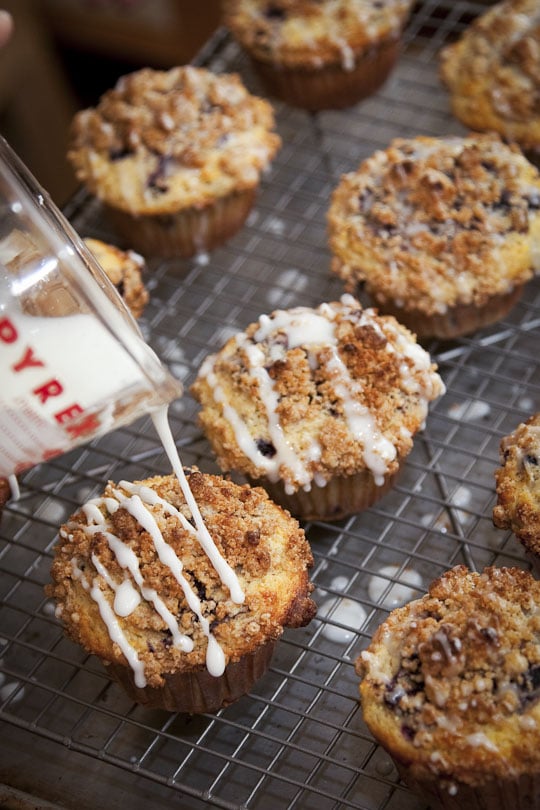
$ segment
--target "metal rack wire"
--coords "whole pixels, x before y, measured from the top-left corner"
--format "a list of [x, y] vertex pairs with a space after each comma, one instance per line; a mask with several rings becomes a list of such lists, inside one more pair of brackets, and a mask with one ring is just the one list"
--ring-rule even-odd
[[[52, 549], [59, 524], [107, 481], [169, 472], [166, 458], [148, 418], [28, 472], [21, 481], [21, 498], [6, 507], [0, 525], [0, 705], [2, 797], [18, 790], [72, 808], [115, 807], [127, 796], [131, 807], [164, 807], [175, 801], [188, 808], [214, 807], [258, 810], [354, 808], [361, 810], [412, 810], [422, 806], [400, 782], [388, 756], [375, 745], [361, 718], [354, 660], [393, 605], [420, 595], [432, 579], [459, 561], [479, 570], [487, 564], [526, 566], [520, 546], [511, 536], [493, 528], [491, 517], [499, 440], [539, 407], [540, 393], [537, 344], [540, 321], [540, 283], [531, 282], [526, 295], [502, 324], [450, 344], [431, 343], [448, 391], [433, 408], [395, 489], [368, 512], [334, 523], [309, 523], [305, 527], [315, 555], [313, 578], [320, 613], [308, 628], [285, 633], [268, 672], [245, 698], [214, 716], [190, 717], [146, 710], [132, 704], [108, 677], [100, 663], [66, 640], [42, 589], [48, 580]], [[264, 182], [255, 208], [244, 229], [222, 248], [191, 260], [149, 261], [147, 280], [151, 300], [141, 324], [148, 341], [186, 387], [186, 395], [171, 406], [171, 425], [184, 462], [214, 473], [218, 469], [207, 444], [195, 425], [196, 406], [187, 390], [204, 357], [266, 310], [333, 300], [343, 292], [339, 281], [330, 275], [325, 225], [329, 196], [342, 172], [355, 168], [361, 159], [399, 135], [460, 133], [437, 75], [437, 51], [485, 7], [481, 2], [426, 0], [415, 9], [399, 65], [380, 92], [350, 110], [312, 115], [275, 103], [283, 147]], [[251, 90], [261, 92], [243, 56], [223, 32], [218, 32], [197, 60], [217, 71], [238, 70]], [[65, 211], [80, 234], [116, 241], [96, 203], [80, 193]]]

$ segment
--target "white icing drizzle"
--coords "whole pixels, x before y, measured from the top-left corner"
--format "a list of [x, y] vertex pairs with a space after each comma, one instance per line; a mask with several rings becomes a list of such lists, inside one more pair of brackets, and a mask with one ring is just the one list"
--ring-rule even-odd
[[[307, 469], [287, 440], [280, 423], [277, 411], [279, 403], [279, 398], [271, 378], [264, 367], [266, 360], [264, 353], [258, 346], [252, 344], [238, 336], [237, 341], [244, 349], [250, 362], [250, 373], [257, 380], [261, 399], [266, 409], [268, 421], [269, 434], [276, 451], [276, 459], [279, 459], [279, 465], [283, 464], [287, 466], [305, 489], [309, 490], [311, 483], [311, 478]], [[266, 465], [274, 480], [279, 476], [278, 464], [268, 461]], [[253, 442], [250, 436], [250, 445], [253, 446]]]
[[155, 589], [145, 586], [143, 578], [140, 572], [138, 557], [131, 549], [112, 533], [103, 531], [98, 526], [98, 530], [104, 535], [120, 566], [128, 570], [139, 588], [141, 595], [147, 602], [151, 602], [158, 613], [164, 621], [171, 633], [174, 645], [186, 652], [190, 652], [193, 648], [193, 643], [190, 638], [180, 632], [177, 621], [173, 615], [167, 608]]
[[141, 600], [140, 593], [135, 589], [130, 581], [126, 579], [117, 587], [113, 607], [116, 614], [121, 617], [128, 617], [137, 607]]
[[473, 421], [487, 417], [490, 413], [491, 408], [487, 402], [471, 400], [466, 400], [460, 403], [453, 403], [448, 409], [448, 415], [452, 418], [461, 421]]
[[137, 496], [146, 504], [153, 506], [160, 504], [165, 512], [179, 520], [185, 530], [196, 536], [219, 577], [229, 590], [232, 601], [241, 604], [244, 600], [244, 595], [237, 577], [230, 565], [220, 554], [211, 536], [207, 532], [201, 537], [185, 516], [174, 506], [144, 484], [134, 484], [129, 481], [120, 481], [120, 487], [130, 493]]
[[142, 598], [153, 605], [171, 633], [173, 645], [185, 652], [193, 651], [193, 640], [181, 632], [177, 621], [155, 589], [147, 586], [141, 573], [137, 556], [131, 548], [110, 531], [106, 513], [111, 516], [120, 508], [126, 509], [151, 537], [159, 559], [171, 572], [182, 589], [189, 607], [197, 617], [200, 626], [207, 640], [206, 665], [210, 674], [217, 677], [223, 674], [226, 664], [225, 654], [210, 630], [210, 623], [203, 614], [201, 602], [183, 574], [183, 564], [171, 545], [165, 540], [157, 522], [149, 507], [160, 505], [165, 513], [174, 516], [184, 529], [195, 536], [235, 603], [242, 604], [245, 596], [235, 572], [219, 552], [207, 529], [182, 467], [167, 420], [167, 407], [152, 415], [158, 433], [175, 471], [196, 527], [192, 526], [182, 513], [147, 486], [122, 481], [111, 496], [91, 499], [81, 508], [88, 524], [82, 529], [88, 536], [99, 532], [105, 538], [120, 567], [127, 570], [136, 586], [128, 578], [117, 583], [97, 555], [92, 555], [92, 561], [99, 576], [115, 594], [112, 609], [96, 578], [91, 587], [73, 559], [72, 564], [74, 575], [97, 603], [101, 616], [107, 627], [111, 640], [118, 644], [133, 671], [137, 687], [146, 685], [144, 666], [123, 632], [116, 616], [125, 617], [135, 610]]
[[354, 50], [350, 47], [346, 41], [340, 39], [338, 43], [341, 52], [342, 60], [342, 66], [345, 71], [350, 71], [354, 70], [355, 64], [355, 57]]
[[235, 573], [218, 552], [205, 524], [196, 501], [192, 493], [177, 451], [167, 418], [167, 407], [165, 406], [152, 414], [153, 423], [162, 443], [179, 482], [185, 499], [196, 525], [198, 540], [217, 571], [224, 584], [228, 587], [232, 600], [238, 604], [242, 604], [246, 598]]
[[[340, 310], [329, 304], [322, 304], [316, 311], [305, 307], [274, 311], [273, 316], [262, 315], [252, 341], [242, 332], [233, 338], [246, 357], [248, 372], [256, 383], [260, 399], [266, 411], [269, 435], [275, 450], [272, 459], [262, 454], [242, 417], [229, 402], [214, 370], [219, 354], [209, 355], [201, 366], [199, 377], [206, 380], [213, 393], [214, 400], [222, 406], [224, 417], [232, 427], [238, 445], [254, 465], [262, 469], [273, 483], [283, 477], [286, 492], [293, 492], [296, 484], [309, 492], [313, 478], [320, 487], [326, 482], [321, 474], [313, 475], [309, 467], [321, 457], [322, 449], [315, 437], [301, 454], [294, 449], [286, 436], [278, 416], [279, 398], [266, 366], [285, 357], [288, 350], [301, 347], [307, 352], [309, 365], [314, 369], [321, 361], [321, 348], [331, 355], [324, 361], [336, 395], [340, 399], [350, 434], [362, 445], [364, 462], [373, 475], [377, 485], [382, 485], [390, 463], [397, 457], [396, 447], [378, 428], [376, 416], [362, 402], [362, 385], [352, 378], [341, 357], [334, 322]], [[430, 374], [431, 358], [422, 347], [407, 338], [389, 324], [395, 346], [391, 344], [374, 318], [371, 310], [358, 311], [358, 304], [351, 295], [343, 295], [340, 303], [346, 317], [348, 307], [360, 325], [369, 324], [386, 342], [387, 350], [404, 356], [399, 368], [405, 391], [425, 394], [424, 401], [419, 397], [418, 408], [424, 408], [424, 420], [427, 413], [427, 397], [445, 393], [441, 379]], [[412, 361], [414, 371], [424, 372], [423, 391], [405, 359]], [[275, 339], [276, 335], [284, 335], [284, 340]]]
[[113, 610], [110, 606], [104, 594], [100, 589], [95, 580], [91, 587], [81, 570], [72, 559], [72, 565], [73, 577], [79, 580], [84, 588], [90, 595], [97, 605], [102, 619], [106, 626], [111, 640], [117, 644], [121, 650], [129, 664], [134, 674], [134, 681], [136, 686], [143, 689], [147, 684], [144, 669], [144, 664], [140, 660], [135, 650], [129, 642], [122, 630]]
[[395, 446], [377, 429], [376, 420], [367, 407], [361, 404], [357, 397], [361, 395], [362, 387], [351, 378], [345, 365], [339, 356], [337, 351], [334, 347], [331, 359], [326, 366], [334, 378], [334, 390], [342, 401], [349, 428], [355, 439], [363, 444], [363, 458], [366, 465], [372, 472], [376, 485], [381, 486], [384, 482], [384, 478], [389, 463], [395, 459], [397, 452]]
[[[122, 507], [128, 511], [151, 536], [160, 561], [167, 566], [181, 587], [190, 608], [195, 614], [207, 639], [206, 666], [211, 675], [218, 676], [223, 673], [225, 666], [225, 655], [210, 631], [208, 619], [203, 615], [200, 600], [191, 587], [183, 574], [183, 565], [171, 546], [165, 540], [154, 517], [146, 507], [138, 494], [126, 497], [117, 488], [114, 492], [116, 499], [116, 508]], [[115, 535], [104, 529], [102, 519], [95, 524], [91, 523], [82, 530], [89, 534], [99, 532], [105, 537], [120, 566], [129, 571], [143, 598], [152, 604], [165, 623], [171, 633], [173, 645], [186, 652], [193, 650], [193, 642], [189, 637], [180, 632], [177, 620], [169, 610], [155, 589], [146, 586], [139, 567], [139, 561], [135, 553]], [[116, 610], [118, 590], [123, 583], [115, 583], [97, 557], [93, 555], [92, 560], [97, 570], [109, 587], [115, 591], [115, 610], [110, 614], [125, 615], [125, 601], [120, 602], [120, 613]], [[109, 612], [103, 610], [101, 605], [103, 594], [99, 591], [99, 600], [100, 613], [106, 622], [112, 639], [118, 634], [117, 624], [111, 624]], [[113, 498], [102, 499], [102, 505], [107, 506]], [[91, 597], [95, 598], [94, 590], [90, 590]], [[128, 643], [124, 636], [124, 646]]]
[[104, 501], [102, 499], [94, 498], [82, 506], [82, 510], [88, 523], [103, 524], [105, 523], [105, 518], [99, 508], [99, 503]]
[[115, 590], [115, 596], [113, 606], [115, 614], [121, 617], [126, 617], [132, 613], [141, 601], [141, 593], [136, 590], [129, 579], [124, 579], [121, 583], [117, 583], [110, 575], [106, 568], [97, 557], [96, 555], [92, 555], [92, 561], [96, 569], [111, 589]]
[[135, 650], [128, 641], [120, 626], [113, 609], [110, 606], [104, 594], [95, 580], [90, 590], [90, 594], [93, 600], [97, 603], [101, 616], [107, 627], [109, 635], [112, 641], [118, 644], [134, 673], [134, 680], [137, 687], [144, 688], [146, 685], [146, 677], [144, 673], [144, 665], [140, 660]]
[[369, 670], [369, 676], [375, 681], [382, 684], [386, 684], [391, 681], [391, 677], [386, 670], [379, 656], [367, 650], [363, 650], [360, 654], [361, 659]]
[[[139, 496], [135, 495], [127, 499], [122, 498], [122, 493], [118, 493], [121, 506], [127, 510], [152, 537], [160, 561], [170, 569], [178, 583], [182, 588], [189, 606], [196, 615], [206, 636], [211, 637], [209, 623], [202, 613], [200, 600], [183, 575], [183, 564], [172, 548], [165, 540], [153, 515], [147, 510]], [[213, 670], [216, 666], [211, 659], [207, 664], [209, 671]], [[212, 660], [212, 652], [208, 652]]]
[[203, 363], [200, 370], [200, 376], [205, 377], [213, 392], [214, 400], [222, 405], [224, 418], [231, 424], [238, 444], [241, 449], [254, 463], [265, 468], [270, 478], [271, 471], [270, 467], [274, 466], [259, 452], [254, 443], [251, 435], [245, 423], [234, 408], [227, 401], [225, 393], [220, 385], [214, 372], [213, 373], [214, 356], [208, 356]]

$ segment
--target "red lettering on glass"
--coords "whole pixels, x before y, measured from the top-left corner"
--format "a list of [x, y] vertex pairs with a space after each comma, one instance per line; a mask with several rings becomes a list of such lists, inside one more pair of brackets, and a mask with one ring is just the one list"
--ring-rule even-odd
[[5, 343], [14, 343], [18, 338], [18, 333], [15, 327], [12, 322], [8, 317], [0, 318], [0, 340]]
[[15, 372], [19, 372], [26, 368], [35, 367], [42, 367], [46, 364], [35, 356], [32, 348], [30, 347], [25, 349], [22, 359], [15, 363], [12, 367]]
[[39, 398], [41, 403], [44, 404], [49, 398], [60, 395], [63, 391], [63, 387], [57, 379], [53, 379], [33, 390], [33, 393]]
[[63, 410], [56, 413], [54, 417], [58, 423], [62, 425], [65, 423], [70, 421], [83, 413], [83, 409], [79, 404], [74, 404]]

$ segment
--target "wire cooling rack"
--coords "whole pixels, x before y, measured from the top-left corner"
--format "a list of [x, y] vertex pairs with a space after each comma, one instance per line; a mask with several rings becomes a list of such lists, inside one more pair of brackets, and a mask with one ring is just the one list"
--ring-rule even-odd
[[[315, 556], [313, 579], [319, 614], [308, 628], [285, 632], [268, 672], [243, 699], [215, 716], [190, 717], [147, 710], [132, 704], [107, 676], [101, 664], [66, 639], [44, 594], [58, 525], [85, 500], [100, 491], [107, 479], [138, 478], [171, 471], [148, 418], [30, 471], [21, 480], [21, 498], [7, 506], [0, 522], [1, 654], [0, 697], [2, 806], [45, 806], [44, 800], [65, 808], [129, 807], [214, 807], [259, 810], [355, 808], [359, 810], [412, 810], [423, 805], [401, 784], [387, 755], [376, 746], [362, 721], [353, 662], [393, 606], [422, 594], [431, 580], [459, 561], [479, 570], [488, 564], [526, 566], [521, 548], [512, 536], [493, 527], [494, 481], [500, 439], [539, 407], [540, 284], [533, 282], [508, 319], [467, 339], [429, 345], [447, 386], [447, 393], [433, 408], [395, 489], [367, 512], [336, 523], [310, 523], [305, 526]], [[486, 6], [481, 3], [427, 0], [414, 11], [399, 65], [378, 94], [349, 110], [312, 115], [275, 103], [283, 147], [266, 178], [249, 222], [225, 247], [188, 261], [150, 262], [146, 278], [151, 298], [141, 325], [148, 341], [186, 387], [186, 395], [171, 406], [171, 424], [183, 462], [213, 473], [218, 471], [208, 445], [196, 426], [196, 406], [187, 390], [205, 356], [264, 312], [296, 305], [315, 306], [342, 294], [341, 283], [330, 275], [325, 225], [329, 196], [342, 173], [397, 135], [461, 133], [437, 74], [437, 53]], [[197, 60], [217, 71], [237, 70], [253, 92], [261, 91], [245, 60], [223, 31], [218, 32]], [[96, 203], [79, 194], [65, 211], [80, 234], [115, 241]]]

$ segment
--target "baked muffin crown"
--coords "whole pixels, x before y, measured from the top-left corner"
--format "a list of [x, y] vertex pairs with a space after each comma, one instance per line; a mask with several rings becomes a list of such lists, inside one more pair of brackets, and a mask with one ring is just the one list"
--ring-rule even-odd
[[78, 177], [91, 191], [110, 203], [127, 210], [163, 213], [171, 206], [178, 208], [207, 203], [211, 196], [254, 187], [281, 144], [281, 138], [272, 130], [276, 121], [270, 102], [249, 93], [237, 74], [215, 74], [208, 69], [190, 66], [181, 66], [164, 71], [145, 68], [121, 77], [114, 88], [105, 92], [95, 107], [79, 111], [72, 122], [68, 155]]
[[362, 679], [360, 687], [366, 721], [391, 749], [398, 760], [411, 766], [412, 773], [448, 776], [472, 785], [486, 778], [540, 771], [540, 751], [538, 744], [540, 661], [540, 584], [529, 572], [515, 568], [487, 568], [481, 573], [470, 572], [463, 566], [458, 566], [436, 579], [424, 597], [392, 612], [376, 632], [369, 647], [357, 660], [357, 670]]
[[379, 316], [375, 310], [364, 310], [352, 296], [343, 296], [342, 301], [323, 304], [316, 309], [304, 307], [274, 311], [229, 340], [219, 353], [206, 358], [191, 389], [203, 407], [198, 415], [223, 468], [239, 470], [252, 478], [265, 477], [272, 481], [282, 480], [291, 493], [301, 488], [309, 490], [313, 481], [321, 486], [334, 475], [346, 475], [369, 468], [377, 481], [387, 472], [394, 472], [400, 459], [411, 449], [413, 434], [424, 425], [428, 402], [442, 394], [445, 388], [427, 353], [415, 341], [414, 336], [391, 316]]
[[288, 67], [301, 66], [313, 67], [328, 62], [354, 64], [355, 55], [382, 41], [395, 39], [399, 37], [412, 7], [410, 0], [386, 0], [380, 4], [362, 0], [333, 0], [323, 3], [311, 0], [226, 0], [223, 4], [225, 23], [245, 48], [258, 58], [275, 60]]
[[108, 483], [103, 496], [88, 503], [62, 527], [51, 571], [53, 583], [47, 591], [57, 602], [57, 611], [69, 636], [106, 662], [131, 664], [148, 686], [161, 686], [165, 674], [205, 668], [213, 649], [220, 648], [225, 664], [280, 636], [285, 626], [296, 627], [307, 624], [315, 613], [307, 571], [312, 564], [311, 550], [297, 522], [269, 500], [264, 490], [239, 485], [194, 470], [189, 473], [190, 490], [199, 506], [211, 540], [204, 540], [194, 527], [192, 515], [175, 475], [158, 477], [139, 482]]
[[451, 94], [453, 113], [467, 126], [480, 131], [493, 130], [512, 140], [516, 140], [525, 148], [540, 147], [540, 10], [536, 0], [505, 0], [494, 5], [474, 20], [457, 41], [443, 48], [440, 55], [440, 75]]
[[328, 215], [329, 243], [335, 257], [333, 267], [351, 289], [364, 280], [379, 302], [394, 302], [405, 309], [414, 308], [430, 314], [441, 313], [458, 304], [484, 305], [493, 295], [505, 293], [530, 279], [539, 268], [538, 243], [540, 236], [540, 174], [521, 154], [518, 147], [504, 144], [496, 134], [438, 137], [423, 136], [393, 140], [387, 149], [378, 151], [364, 161], [357, 170], [344, 175], [333, 193]]
[[231, 130], [231, 125], [236, 129], [242, 131], [258, 125], [273, 126], [273, 113], [271, 107], [263, 100], [250, 95], [237, 74], [223, 74], [218, 76], [205, 69], [186, 66], [163, 71], [145, 68], [120, 78], [114, 88], [104, 93], [96, 108], [78, 112], [73, 123], [75, 146], [90, 142], [99, 150], [108, 150], [114, 157], [141, 148], [173, 158], [185, 166], [201, 166], [207, 151], [215, 149]]

